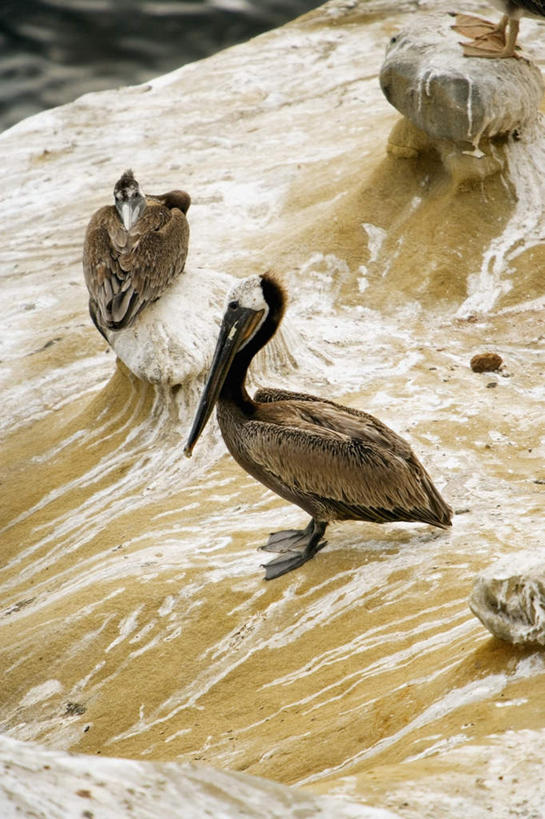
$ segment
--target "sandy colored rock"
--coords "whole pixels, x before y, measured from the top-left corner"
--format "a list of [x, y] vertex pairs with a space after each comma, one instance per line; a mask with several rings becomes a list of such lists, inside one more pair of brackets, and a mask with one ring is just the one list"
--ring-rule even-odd
[[[454, 185], [441, 158], [425, 149], [401, 160], [384, 152], [398, 114], [386, 101], [377, 82], [387, 39], [423, 11], [420, 2], [335, 0], [295, 23], [136, 88], [93, 94], [23, 122], [0, 136], [5, 172], [1, 201], [3, 320], [0, 327], [1, 435], [0, 718], [4, 738], [29, 744], [20, 777], [43, 761], [32, 742], [61, 755], [73, 751], [82, 772], [109, 756], [97, 771], [126, 795], [124, 761], [203, 765], [231, 776], [240, 773], [280, 783], [285, 816], [302, 805], [287, 785], [419, 818], [457, 814], [481, 819], [484, 808], [498, 818], [542, 808], [545, 662], [542, 650], [515, 651], [510, 643], [493, 640], [466, 605], [473, 578], [499, 555], [540, 542], [545, 511], [543, 487], [532, 479], [543, 474], [543, 283], [545, 219], [545, 141], [539, 128], [506, 140], [501, 149], [504, 170], [464, 189]], [[190, 462], [182, 453], [231, 279], [269, 269], [284, 279], [289, 294], [284, 343], [252, 365], [252, 384], [307, 391], [373, 413], [408, 440], [457, 514], [448, 533], [408, 524], [378, 526], [349, 521], [330, 527], [327, 546], [303, 568], [272, 583], [263, 582], [259, 547], [275, 529], [305, 526], [305, 516], [242, 472], [228, 455], [213, 421]], [[158, 318], [139, 346], [119, 337], [118, 359], [89, 321], [80, 252], [89, 215], [111, 195], [111, 178], [130, 165], [158, 191], [186, 182], [193, 196], [187, 275], [192, 303]], [[468, 361], [485, 344], [517, 361], [516, 378], [502, 379], [501, 390], [478, 389]], [[527, 20], [524, 44], [545, 60], [541, 26]], [[51, 787], [62, 816], [66, 796], [62, 763]], [[533, 734], [516, 758], [519, 792], [505, 769], [529, 728]], [[213, 810], [233, 803], [223, 787]]]

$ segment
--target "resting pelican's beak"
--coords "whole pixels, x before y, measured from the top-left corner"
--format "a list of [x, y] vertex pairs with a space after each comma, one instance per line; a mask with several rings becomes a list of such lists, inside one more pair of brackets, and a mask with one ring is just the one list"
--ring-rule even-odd
[[126, 230], [129, 231], [133, 225], [137, 222], [146, 206], [146, 202], [144, 196], [136, 196], [126, 201], [124, 201], [116, 205], [121, 219]]
[[235, 355], [253, 335], [260, 324], [264, 314], [263, 310], [258, 311], [238, 306], [234, 308], [230, 307], [225, 314], [221, 326], [211, 366], [184, 451], [186, 457], [191, 457], [193, 449], [208, 420], [215, 405], [228, 374]]

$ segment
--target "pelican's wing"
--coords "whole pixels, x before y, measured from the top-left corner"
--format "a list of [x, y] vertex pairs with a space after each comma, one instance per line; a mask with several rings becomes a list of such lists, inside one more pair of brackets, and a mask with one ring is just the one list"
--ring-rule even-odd
[[130, 272], [123, 269], [119, 262], [119, 258], [126, 248], [127, 235], [120, 224], [114, 206], [100, 208], [93, 216], [86, 231], [83, 254], [83, 265], [84, 275], [90, 298], [90, 310], [97, 327], [102, 328], [117, 329], [126, 325], [140, 307], [131, 284]]
[[184, 190], [175, 189], [163, 194], [147, 195], [146, 199], [155, 199], [170, 209], [177, 208], [186, 215], [191, 203], [191, 196]]
[[[269, 403], [279, 401], [289, 401], [293, 400], [312, 401], [320, 401], [325, 400], [309, 394], [290, 391], [282, 389], [265, 387], [266, 388], [259, 388], [254, 395], [254, 400], [259, 403]], [[326, 399], [325, 403], [329, 403]]]
[[381, 522], [392, 520], [418, 520], [441, 526], [450, 526], [451, 511], [433, 485], [429, 476], [406, 442], [373, 416], [332, 403], [305, 399], [301, 401], [273, 402], [259, 406], [256, 419], [245, 423], [242, 438], [247, 457], [269, 475], [271, 488], [287, 487], [296, 494], [313, 497], [341, 518], [359, 518]]
[[183, 271], [187, 254], [189, 230], [185, 215], [178, 210], [171, 211], [160, 203], [152, 203], [131, 231], [127, 234], [119, 221], [114, 207], [105, 207], [96, 212], [90, 221], [85, 238], [83, 261], [85, 279], [90, 295], [90, 302], [98, 323], [109, 329], [120, 329], [130, 326], [142, 308], [147, 304], [157, 299], [176, 276]]
[[155, 301], [178, 275], [183, 272], [188, 251], [189, 227], [185, 216], [178, 208], [170, 210], [161, 204], [152, 203], [147, 208], [135, 227], [131, 237], [133, 245], [127, 254], [120, 257], [120, 265], [130, 273], [132, 286], [145, 303]]

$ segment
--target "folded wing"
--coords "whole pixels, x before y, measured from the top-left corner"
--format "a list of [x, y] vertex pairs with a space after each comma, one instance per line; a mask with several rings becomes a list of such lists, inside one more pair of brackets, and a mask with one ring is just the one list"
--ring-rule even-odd
[[114, 207], [103, 207], [94, 214], [88, 226], [84, 246], [83, 264], [85, 280], [90, 294], [90, 311], [98, 327], [117, 330], [130, 326], [140, 311], [148, 304], [158, 299], [164, 291], [183, 271], [188, 250], [189, 228], [185, 214], [177, 207], [170, 209], [159, 201], [150, 200], [142, 216], [130, 231], [126, 231], [118, 218]]
[[307, 496], [323, 506], [330, 519], [361, 519], [382, 522], [397, 520], [420, 521], [441, 527], [449, 527], [452, 512], [435, 487], [425, 469], [404, 440], [372, 415], [328, 401], [301, 394], [269, 390], [257, 392], [256, 399], [261, 399], [255, 418], [244, 423], [243, 443], [247, 456], [268, 476], [268, 485], [276, 489], [281, 484], [300, 496]]

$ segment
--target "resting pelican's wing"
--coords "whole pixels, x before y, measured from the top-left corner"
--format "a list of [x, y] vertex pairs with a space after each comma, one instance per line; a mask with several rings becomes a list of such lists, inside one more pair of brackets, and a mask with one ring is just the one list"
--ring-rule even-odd
[[151, 200], [142, 216], [129, 232], [124, 229], [113, 206], [101, 208], [93, 215], [87, 230], [84, 245], [83, 263], [85, 280], [89, 291], [91, 311], [96, 317], [95, 321], [105, 328], [118, 330], [130, 326], [140, 311], [149, 303], [155, 301], [175, 278], [183, 271], [188, 247], [189, 229], [185, 215], [177, 208], [171, 210], [157, 201]]
[[131, 231], [130, 244], [127, 252], [119, 257], [120, 266], [130, 274], [131, 284], [134, 290], [145, 303], [154, 302], [183, 270], [188, 252], [189, 228], [185, 215], [177, 208], [171, 210], [163, 205], [152, 202], [146, 209], [143, 215]]

